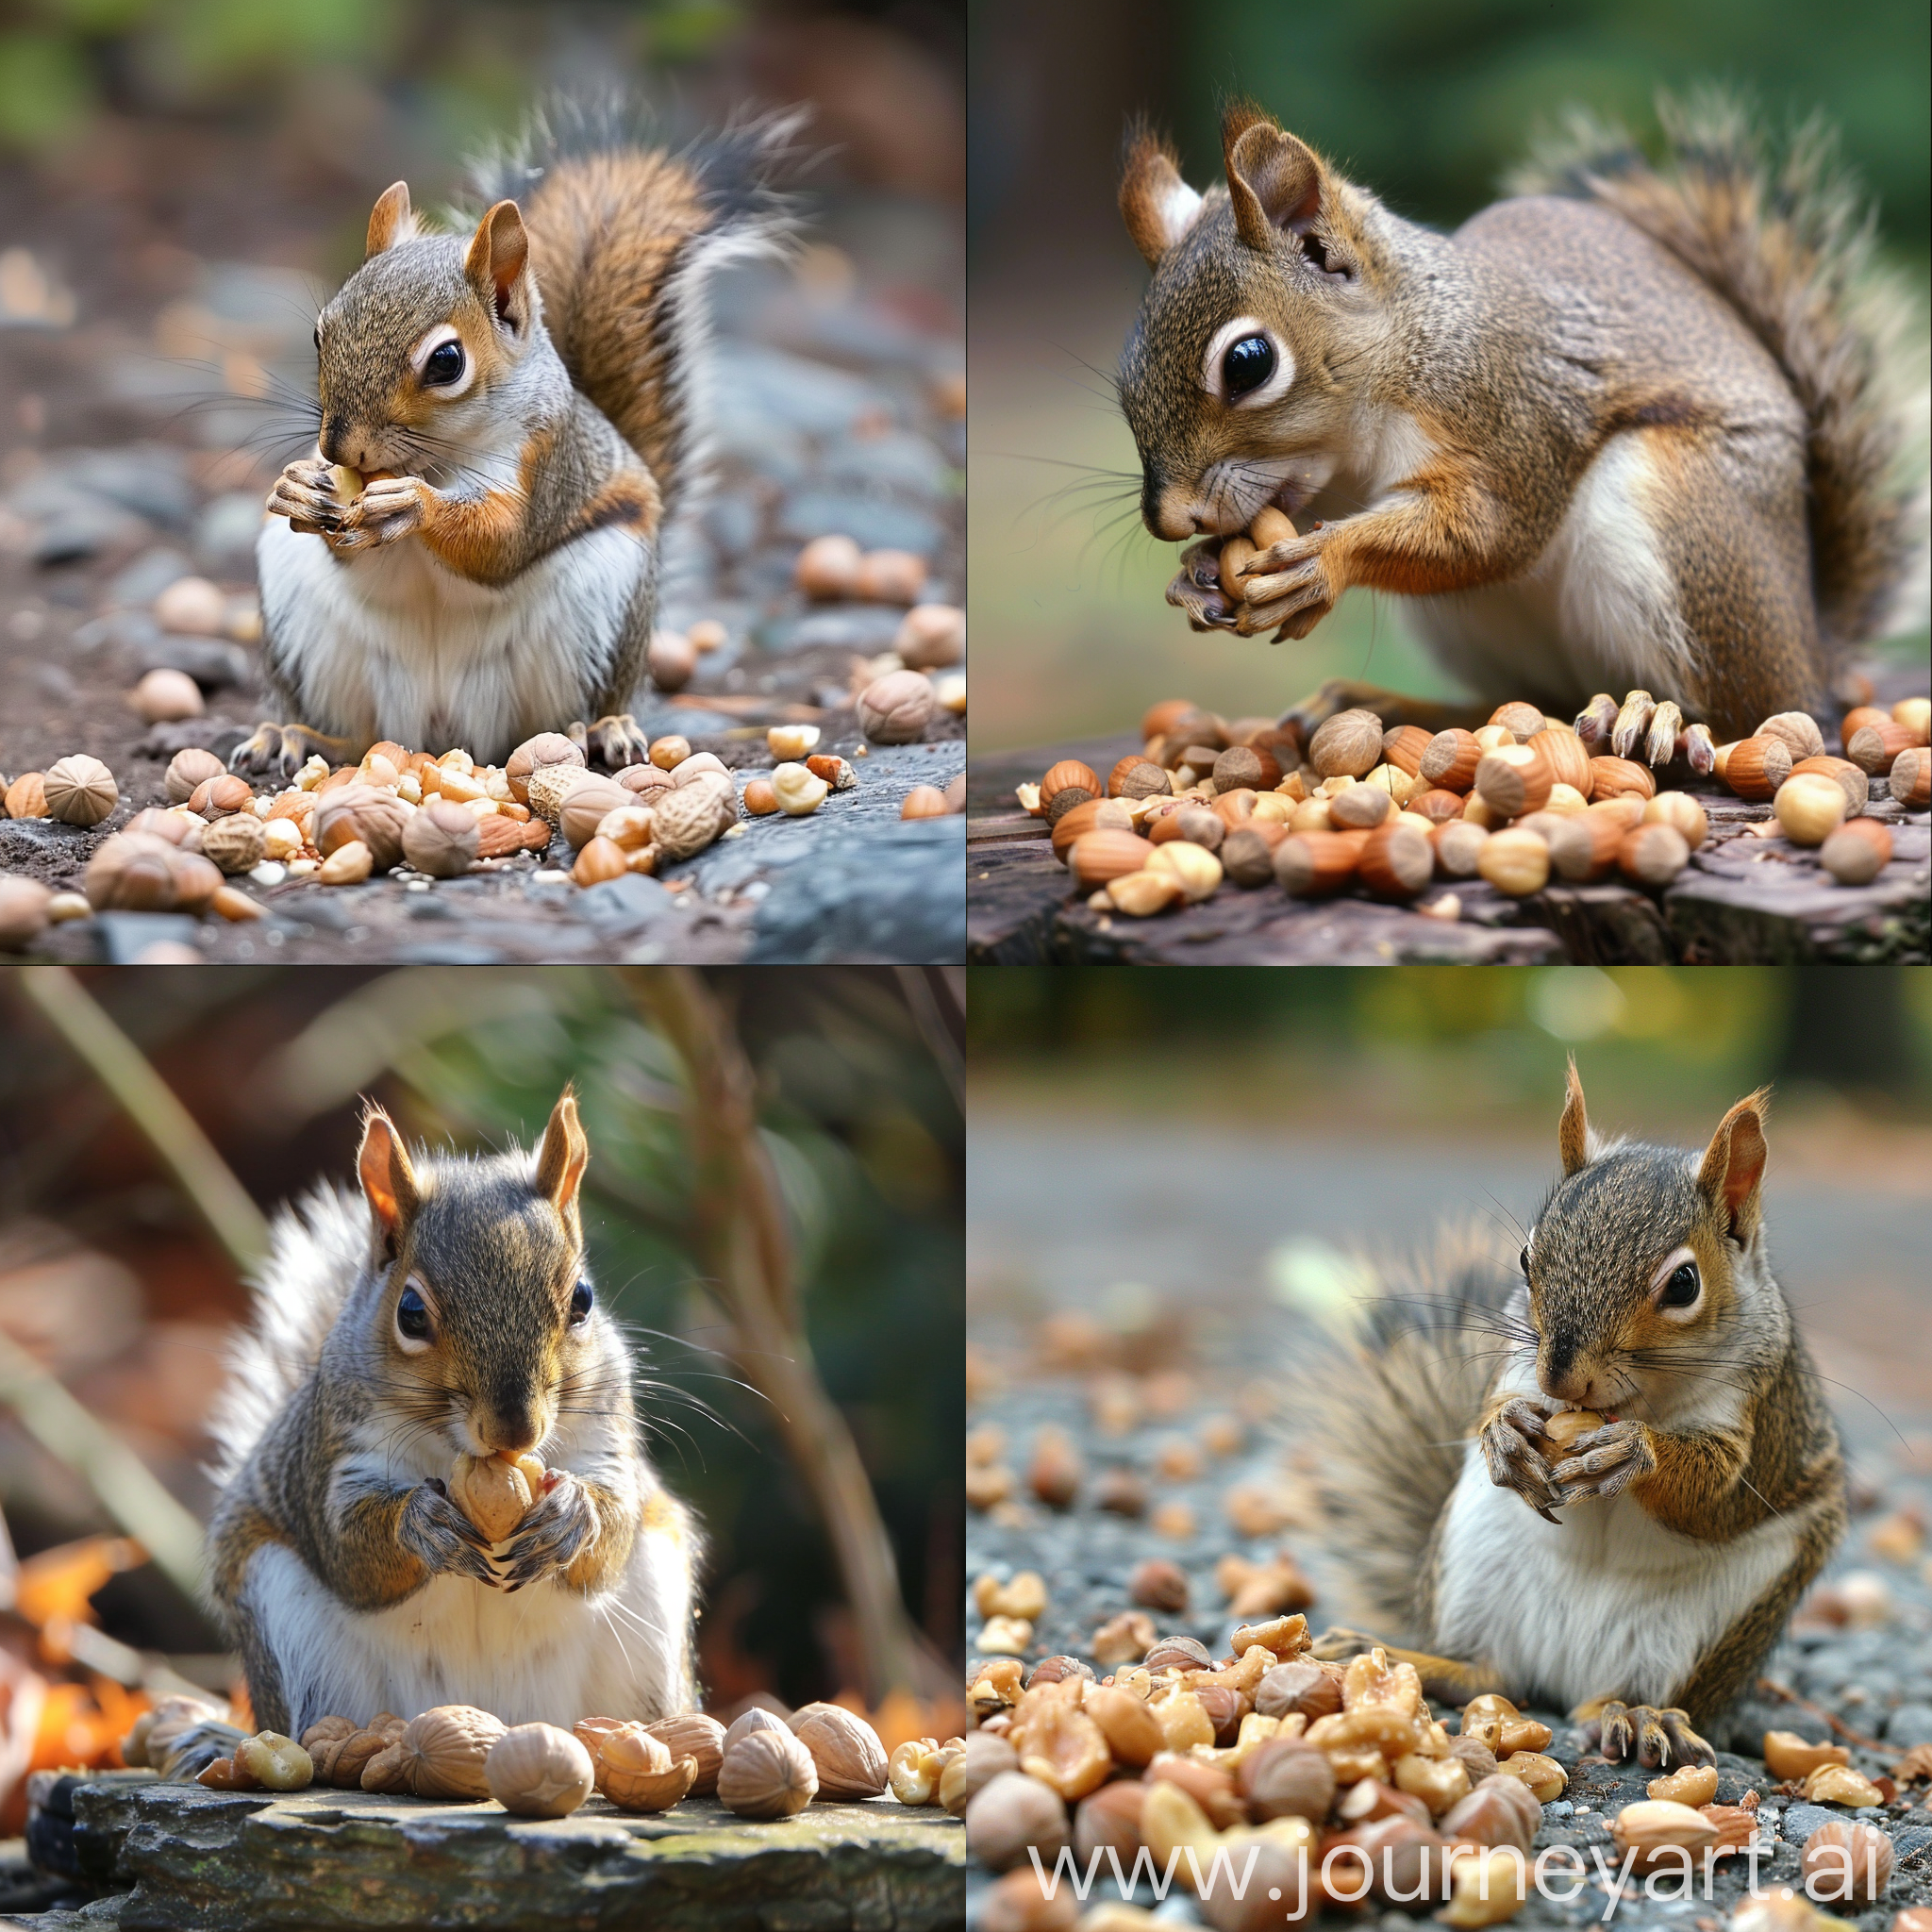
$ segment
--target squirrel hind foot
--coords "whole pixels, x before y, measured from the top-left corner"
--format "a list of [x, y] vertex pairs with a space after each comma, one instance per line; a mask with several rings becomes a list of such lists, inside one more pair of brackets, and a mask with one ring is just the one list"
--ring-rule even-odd
[[332, 766], [355, 761], [360, 755], [351, 739], [331, 737], [299, 724], [264, 721], [227, 758], [228, 770], [239, 774], [292, 780], [311, 756], [321, 756]]
[[577, 721], [569, 727], [568, 735], [585, 750], [587, 759], [613, 771], [649, 761], [649, 737], [630, 713], [606, 715], [589, 725]]
[[1630, 1705], [1609, 1696], [1578, 1707], [1572, 1717], [1582, 1722], [1586, 1737], [1608, 1761], [1622, 1762], [1633, 1757], [1644, 1768], [1663, 1769], [1715, 1763], [1715, 1749], [1692, 1728], [1687, 1712], [1680, 1707]]

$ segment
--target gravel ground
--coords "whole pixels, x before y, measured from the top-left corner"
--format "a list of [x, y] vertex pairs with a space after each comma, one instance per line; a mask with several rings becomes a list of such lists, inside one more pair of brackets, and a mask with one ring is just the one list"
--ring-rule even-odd
[[[861, 778], [807, 820], [758, 821], [696, 859], [581, 892], [558, 875], [572, 857], [562, 842], [454, 883], [392, 878], [348, 890], [295, 880], [242, 882], [268, 916], [240, 924], [133, 914], [56, 927], [32, 949], [36, 958], [331, 960], [375, 958], [443, 963], [619, 958], [641, 960], [951, 959], [963, 954], [963, 821], [900, 822], [899, 804], [915, 783], [944, 788], [964, 770], [964, 721], [939, 710], [921, 745], [867, 748], [851, 700], [898, 629], [898, 608], [857, 603], [808, 607], [791, 586], [791, 562], [804, 541], [833, 530], [928, 559], [927, 599], [957, 602], [964, 586], [958, 246], [943, 218], [911, 204], [854, 198], [825, 211], [801, 274], [765, 267], [733, 272], [717, 289], [713, 399], [717, 487], [668, 541], [660, 624], [675, 630], [712, 618], [729, 633], [683, 691], [641, 693], [635, 712], [653, 737], [675, 732], [744, 774], [770, 770], [766, 724], [812, 722]], [[172, 250], [158, 291], [136, 275], [81, 285], [73, 316], [56, 300], [43, 325], [0, 325], [0, 389], [21, 400], [0, 430], [0, 765], [8, 777], [80, 750], [103, 758], [118, 776], [122, 806], [91, 832], [42, 820], [0, 821], [0, 869], [73, 886], [92, 849], [137, 808], [160, 802], [166, 760], [187, 741], [225, 754], [266, 710], [244, 614], [253, 593], [252, 544], [275, 463], [236, 452], [265, 422], [242, 391], [313, 382], [308, 321], [318, 285], [286, 267]], [[193, 571], [229, 591], [241, 621], [224, 637], [177, 637], [158, 627], [150, 606], [167, 582]], [[122, 699], [142, 672], [161, 664], [187, 671], [203, 689], [207, 716], [149, 731]], [[35, 190], [21, 197], [36, 262], [60, 259], [62, 222], [89, 219]], [[255, 209], [254, 228], [227, 244], [286, 259], [291, 244]]]
[[[1407, 1199], [1413, 1160], [1398, 1147], [1371, 1169], [1358, 1147], [1304, 1148], [1315, 1171], [1266, 1191], [1252, 1187], [1267, 1153], [1249, 1145], [1250, 1168], [1224, 1174], [1225, 1138], [1169, 1140], [1158, 1203], [1147, 1197], [1144, 1174], [1084, 1135], [996, 1123], [974, 1164], [969, 1265], [974, 1287], [971, 1422], [1017, 1476], [1012, 1500], [969, 1519], [968, 1577], [1038, 1570], [1051, 1596], [1027, 1656], [1090, 1655], [1093, 1631], [1130, 1605], [1127, 1579], [1145, 1557], [1168, 1557], [1188, 1576], [1189, 1608], [1153, 1618], [1161, 1634], [1190, 1634], [1224, 1656], [1235, 1623], [1213, 1572], [1229, 1554], [1257, 1562], [1286, 1549], [1312, 1580], [1311, 1629], [1343, 1620], [1339, 1562], [1322, 1550], [1307, 1474], [1285, 1462], [1276, 1382], [1266, 1370], [1296, 1347], [1299, 1319], [1257, 1293], [1259, 1228], [1299, 1228], [1306, 1199], [1316, 1238], [1359, 1220], [1362, 1191]], [[1757, 1754], [1767, 1728], [1848, 1744], [1855, 1766], [1878, 1775], [1911, 1745], [1932, 1740], [1932, 1557], [1924, 1536], [1932, 1509], [1932, 1378], [1925, 1375], [1924, 1289], [1905, 1289], [1918, 1324], [1900, 1337], [1906, 1394], [1881, 1387], [1883, 1414], [1845, 1392], [1837, 1404], [1854, 1474], [1854, 1524], [1844, 1546], [1768, 1665], [1763, 1685], [1718, 1728], [1721, 1804], [1757, 1791], [1764, 1826], [1759, 1885], [1794, 1882], [1803, 1840], [1831, 1814], [1770, 1778]], [[1792, 1187], [1777, 1197], [1776, 1246], [1793, 1294], [1856, 1220], [1865, 1242], [1828, 1314], [1839, 1332], [1890, 1318], [1881, 1287], [1864, 1287], [1858, 1260], [1916, 1251], [1917, 1194]], [[1609, 1845], [1604, 1820], [1642, 1792], [1648, 1777], [1596, 1759], [1562, 1712], [1539, 1710], [1572, 1785], [1545, 1812], [1537, 1847]], [[1862, 1813], [1893, 1838], [1897, 1870], [1881, 1906], [1839, 1915], [1879, 1932], [1907, 1906], [1932, 1904], [1932, 1795], [1922, 1784], [1894, 1805]], [[1713, 1901], [1623, 1897], [1613, 1923], [1711, 1932], [1743, 1891], [1747, 1875], [1735, 1859], [1721, 1861]], [[1085, 1467], [1072, 1507], [1050, 1509], [1027, 1492], [1024, 1475], [1041, 1427], [1066, 1430]], [[1602, 1921], [1610, 1901], [1594, 1879], [1571, 1905], [1532, 1898], [1512, 1923], [1541, 1928]], [[1125, 1471], [1144, 1495], [1146, 1514], [1125, 1516], [1099, 1506]], [[1505, 1158], [1498, 1191], [1510, 1207], [1531, 1162]], [[1237, 1531], [1228, 1509], [1261, 1498], [1274, 1517]], [[1430, 1162], [1428, 1191], [1470, 1198]], [[1192, 1924], [1190, 1906], [1170, 1898], [1161, 1918]], [[1154, 1289], [1107, 1289], [1126, 1271]], [[990, 1880], [974, 1872], [974, 1910]], [[1306, 1247], [1304, 1267], [1336, 1251]], [[1159, 1214], [1158, 1208], [1187, 1201], [1187, 1215]], [[1135, 1223], [1165, 1222], [1164, 1241]]]

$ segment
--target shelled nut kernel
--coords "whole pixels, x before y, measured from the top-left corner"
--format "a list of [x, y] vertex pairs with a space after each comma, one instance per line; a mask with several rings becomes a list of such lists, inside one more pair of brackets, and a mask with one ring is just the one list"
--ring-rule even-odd
[[1549, 847], [1532, 832], [1506, 828], [1491, 835], [1481, 847], [1476, 857], [1476, 870], [1484, 879], [1509, 896], [1527, 896], [1541, 891], [1547, 882], [1550, 866]]

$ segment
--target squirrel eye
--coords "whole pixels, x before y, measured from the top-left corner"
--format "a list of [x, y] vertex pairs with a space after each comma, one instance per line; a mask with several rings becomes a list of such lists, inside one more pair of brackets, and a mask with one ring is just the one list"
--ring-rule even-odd
[[569, 1316], [571, 1325], [578, 1325], [587, 1320], [593, 1303], [593, 1292], [590, 1284], [579, 1280], [575, 1289], [571, 1299]]
[[1699, 1274], [1695, 1262], [1685, 1262], [1674, 1271], [1666, 1284], [1657, 1304], [1661, 1307], [1688, 1307], [1697, 1301], [1701, 1289]]
[[441, 343], [427, 357], [422, 376], [426, 385], [439, 386], [454, 383], [461, 377], [465, 367], [462, 347], [452, 339]]
[[1522, 1250], [1519, 1258], [1519, 1269], [1526, 1281], [1530, 1271], [1530, 1251], [1526, 1244]]
[[1250, 392], [1263, 385], [1274, 372], [1276, 359], [1273, 345], [1265, 336], [1256, 335], [1240, 339], [1228, 348], [1223, 358], [1223, 375], [1229, 397]]
[[395, 1321], [399, 1335], [407, 1341], [425, 1342], [431, 1338], [431, 1324], [428, 1309], [424, 1298], [414, 1285], [407, 1285], [397, 1304]]

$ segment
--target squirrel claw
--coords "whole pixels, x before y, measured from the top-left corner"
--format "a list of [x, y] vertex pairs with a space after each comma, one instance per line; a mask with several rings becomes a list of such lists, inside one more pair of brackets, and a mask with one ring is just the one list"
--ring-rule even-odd
[[1563, 1503], [1592, 1495], [1607, 1500], [1619, 1494], [1632, 1480], [1656, 1469], [1656, 1457], [1645, 1438], [1644, 1425], [1634, 1419], [1611, 1423], [1576, 1439], [1571, 1446], [1574, 1453], [1552, 1471]]
[[1627, 1705], [1616, 1699], [1604, 1699], [1596, 1716], [1585, 1724], [1585, 1733], [1609, 1761], [1620, 1762], [1633, 1756], [1641, 1765], [1652, 1769], [1715, 1762], [1715, 1750], [1691, 1726], [1686, 1711], [1679, 1707], [1655, 1707], [1645, 1705]]
[[630, 713], [607, 715], [587, 726], [574, 723], [568, 735], [585, 750], [588, 760], [597, 762], [613, 771], [648, 761], [649, 737]]
[[333, 765], [350, 760], [351, 751], [348, 740], [331, 738], [298, 724], [265, 721], [228, 757], [228, 770], [243, 775], [273, 776], [291, 781], [311, 755], [320, 755]]

